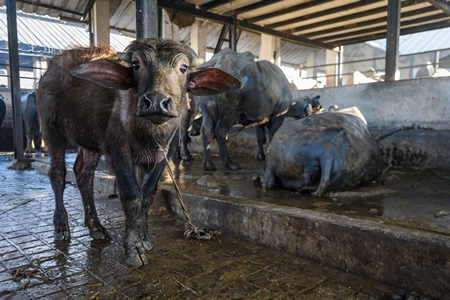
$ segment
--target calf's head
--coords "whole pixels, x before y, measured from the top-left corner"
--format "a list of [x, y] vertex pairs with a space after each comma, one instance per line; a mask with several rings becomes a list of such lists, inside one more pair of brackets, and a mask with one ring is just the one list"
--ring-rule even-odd
[[148, 38], [134, 41], [121, 53], [117, 54], [119, 60], [110, 60], [100, 59], [89, 62], [72, 69], [71, 73], [77, 77], [92, 81], [102, 86], [119, 90], [125, 90], [132, 89], [137, 100], [137, 107], [136, 112], [137, 116], [146, 118], [155, 124], [163, 124], [180, 115], [182, 109], [186, 109], [185, 93], [188, 91], [196, 95], [210, 95], [223, 92], [228, 90], [241, 88], [241, 81], [221, 70], [212, 68], [198, 71], [194, 69], [198, 59], [195, 53], [190, 47], [178, 42], [156, 38]]

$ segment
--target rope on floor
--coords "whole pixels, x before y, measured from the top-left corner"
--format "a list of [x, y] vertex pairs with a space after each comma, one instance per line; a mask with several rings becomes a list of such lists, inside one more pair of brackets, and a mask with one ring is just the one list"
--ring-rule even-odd
[[193, 224], [183, 200], [180, 190], [176, 182], [175, 177], [170, 166], [167, 156], [168, 151], [168, 147], [170, 144], [177, 130], [177, 128], [172, 134], [167, 143], [167, 146], [165, 147], [156, 139], [152, 132], [153, 137], [157, 144], [159, 151], [163, 154], [169, 174], [171, 178], [179, 201], [184, 215], [186, 219], [189, 224], [189, 228], [184, 231], [185, 238], [193, 238], [201, 240], [208, 240], [221, 234], [219, 231], [212, 231], [205, 227], [199, 228]]
[[212, 238], [221, 234], [219, 231], [212, 231], [205, 227], [199, 228], [193, 224], [183, 200], [180, 190], [177, 184], [166, 155], [164, 152], [164, 156], [168, 170], [169, 174], [171, 178], [179, 201], [184, 215], [190, 227], [185, 230], [184, 234], [185, 238], [193, 238], [201, 240], [209, 240]]

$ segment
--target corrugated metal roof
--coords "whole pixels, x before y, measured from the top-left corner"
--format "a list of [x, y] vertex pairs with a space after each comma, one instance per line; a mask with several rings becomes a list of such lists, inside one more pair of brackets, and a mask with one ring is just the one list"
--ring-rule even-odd
[[[53, 52], [52, 49], [62, 50], [75, 47], [85, 47], [89, 46], [89, 34], [85, 25], [77, 23], [65, 22], [53, 17], [44, 17], [39, 15], [17, 12], [17, 27], [18, 43], [29, 45], [31, 47], [47, 47], [49, 52]], [[134, 37], [125, 35], [117, 32], [111, 32], [110, 39], [111, 46], [118, 51], [122, 51]], [[7, 17], [5, 7], [0, 7], [0, 40], [7, 40]]]

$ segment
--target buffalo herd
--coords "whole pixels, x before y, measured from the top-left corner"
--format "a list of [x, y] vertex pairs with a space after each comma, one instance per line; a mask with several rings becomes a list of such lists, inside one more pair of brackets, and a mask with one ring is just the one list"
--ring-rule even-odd
[[[192, 159], [187, 147], [189, 127], [196, 123], [201, 115], [201, 131], [204, 150], [203, 170], [216, 170], [211, 160], [210, 145], [213, 136], [217, 140], [224, 168], [234, 170], [241, 167], [230, 158], [227, 147], [227, 136], [232, 125], [255, 126], [257, 143], [256, 160], [266, 160], [266, 167], [257, 174], [263, 190], [279, 187], [299, 191], [311, 191], [318, 197], [329, 191], [348, 189], [370, 180], [379, 172], [383, 164], [379, 150], [366, 125], [360, 118], [347, 113], [322, 112], [319, 97], [307, 98], [290, 85], [280, 68], [267, 61], [256, 61], [251, 52], [238, 53], [226, 48], [201, 65], [194, 51], [183, 43], [157, 38], [134, 40], [123, 52], [117, 53], [108, 47], [98, 47], [67, 50], [54, 57], [40, 80], [36, 94], [41, 128], [51, 160], [49, 175], [55, 198], [54, 227], [54, 240], [70, 240], [68, 216], [63, 201], [66, 170], [65, 152], [68, 142], [78, 144], [78, 152], [73, 168], [84, 207], [84, 223], [93, 239], [104, 239], [109, 237], [96, 212], [93, 189], [94, 172], [100, 157], [104, 155], [116, 177], [116, 186], [125, 215], [125, 231], [123, 239], [126, 262], [130, 267], [148, 264], [145, 252], [152, 247], [148, 230], [148, 211], [157, 190], [159, 179], [165, 167], [165, 157], [176, 149], [182, 159]], [[266, 143], [266, 128], [269, 136], [269, 145], [265, 154], [262, 146]], [[283, 122], [285, 117], [293, 117], [295, 121]]]

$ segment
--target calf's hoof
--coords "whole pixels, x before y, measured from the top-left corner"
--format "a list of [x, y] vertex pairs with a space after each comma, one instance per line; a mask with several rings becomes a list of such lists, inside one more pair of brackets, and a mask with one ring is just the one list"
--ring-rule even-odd
[[126, 253], [126, 257], [125, 261], [128, 266], [131, 267], [137, 267], [143, 265], [147, 265], [148, 261], [146, 257], [145, 252], [152, 249], [152, 246], [149, 240], [143, 240], [142, 241], [129, 249]]
[[107, 231], [104, 227], [100, 225], [100, 226], [92, 228], [89, 229], [90, 233], [90, 235], [94, 240], [98, 240], [109, 239], [110, 237]]
[[54, 234], [54, 241], [57, 241], [70, 240], [70, 231], [68, 229], [62, 230], [55, 229]]

